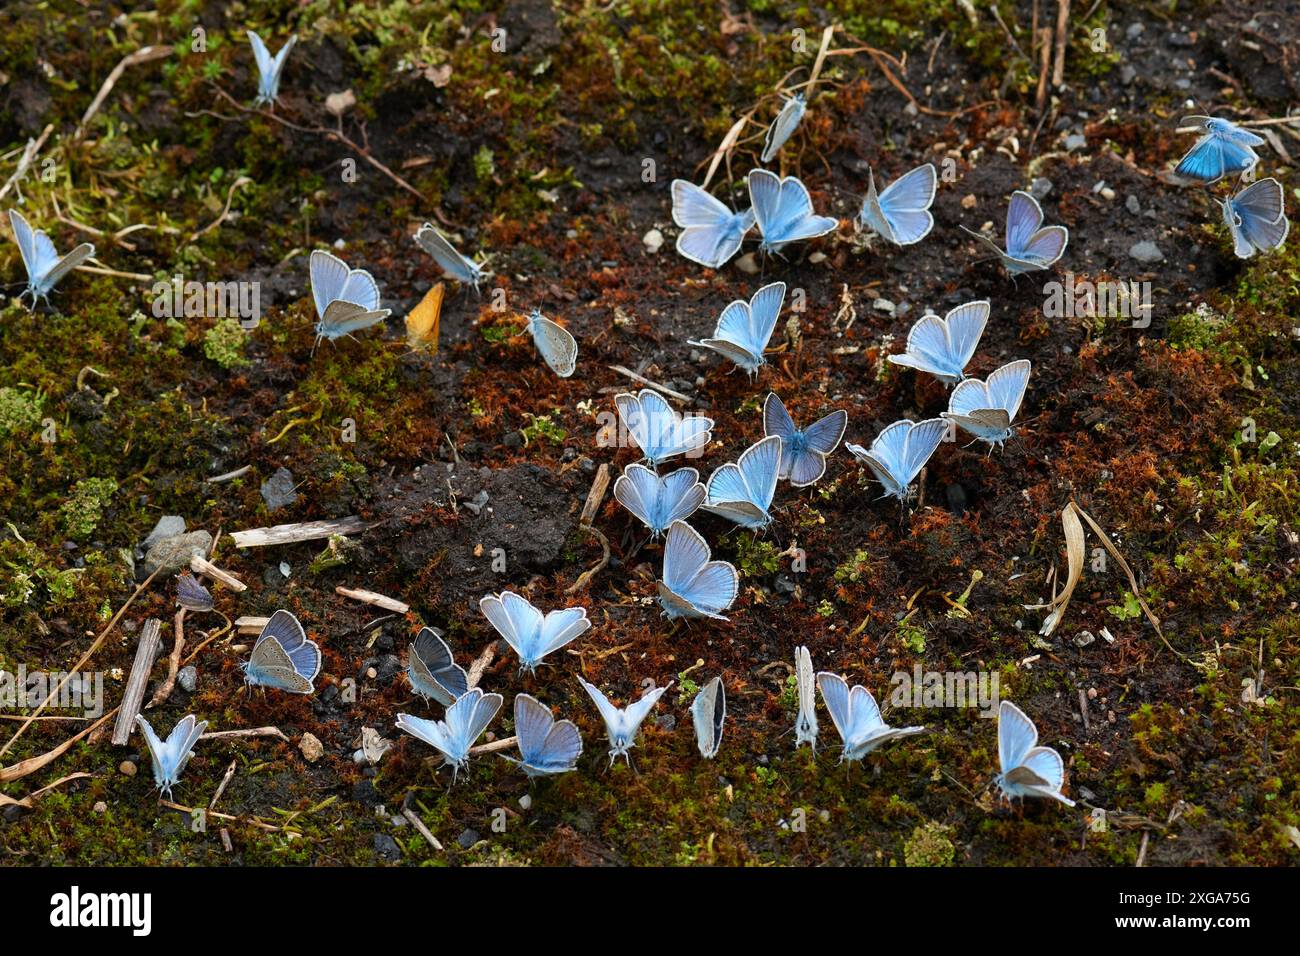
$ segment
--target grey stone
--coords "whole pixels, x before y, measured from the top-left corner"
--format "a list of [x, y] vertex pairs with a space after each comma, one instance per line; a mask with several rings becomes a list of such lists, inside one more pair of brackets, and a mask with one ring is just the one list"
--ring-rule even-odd
[[261, 494], [271, 512], [290, 506], [296, 502], [297, 496], [294, 486], [294, 478], [292, 472], [284, 467], [280, 467], [261, 485]]
[[194, 693], [197, 687], [197, 672], [195, 667], [191, 665], [182, 668], [178, 673], [177, 680], [181, 687], [188, 693]]
[[1149, 240], [1143, 240], [1130, 247], [1129, 252], [1130, 257], [1140, 262], [1147, 264], [1163, 261], [1165, 257], [1163, 253], [1155, 243]]
[[1135, 195], [1130, 194], [1126, 197], [1125, 204], [1127, 211], [1134, 215], [1138, 215], [1142, 212], [1140, 202]]
[[401, 849], [393, 837], [384, 833], [377, 833], [374, 837], [374, 845], [376, 853], [381, 859], [390, 862], [395, 862], [401, 859]]
[[141, 546], [146, 551], [160, 540], [177, 536], [186, 533], [186, 523], [182, 516], [166, 515], [159, 519], [155, 526], [144, 539]]
[[1031, 182], [1029, 189], [1030, 194], [1040, 201], [1048, 196], [1054, 187], [1053, 181], [1045, 177], [1036, 177]]
[[467, 828], [457, 837], [457, 842], [460, 847], [467, 850], [474, 846], [479, 841], [480, 837], [478, 832], [471, 828]]
[[163, 574], [174, 573], [189, 567], [193, 554], [206, 555], [212, 546], [212, 535], [204, 529], [166, 538], [158, 541], [149, 548], [140, 567], [140, 572], [145, 578], [161, 567]]

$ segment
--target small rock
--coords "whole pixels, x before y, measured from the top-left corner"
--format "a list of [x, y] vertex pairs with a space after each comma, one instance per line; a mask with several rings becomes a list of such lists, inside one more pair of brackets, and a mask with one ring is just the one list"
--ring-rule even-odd
[[481, 510], [486, 506], [489, 500], [489, 493], [485, 490], [481, 489], [473, 499], [468, 501], [462, 502], [463, 506], [470, 511], [476, 516], [480, 515]]
[[1140, 202], [1135, 195], [1130, 194], [1125, 201], [1125, 207], [1128, 212], [1133, 215], [1138, 215], [1142, 212]]
[[657, 253], [664, 243], [664, 237], [661, 231], [656, 228], [652, 228], [642, 236], [642, 241], [649, 253]]
[[759, 274], [760, 268], [756, 260], [755, 254], [751, 252], [743, 255], [735, 261], [736, 267], [742, 272], [749, 275]]
[[457, 837], [457, 842], [460, 847], [467, 850], [474, 846], [480, 839], [479, 833], [471, 828], [467, 828]]
[[1090, 631], [1084, 630], [1074, 637], [1074, 643], [1080, 648], [1085, 647], [1093, 643], [1096, 638]]
[[961, 199], [960, 204], [963, 209], [969, 210], [974, 209], [978, 202], [977, 197], [973, 194], [968, 194]]
[[525, 811], [529, 810], [532, 805], [532, 799], [530, 795], [525, 794], [520, 797], [518, 802], [521, 809]]
[[1121, 68], [1120, 79], [1122, 84], [1127, 86], [1132, 85], [1138, 75], [1138, 71], [1131, 64], [1124, 64]]
[[896, 312], [896, 304], [887, 299], [882, 298], [878, 298], [873, 301], [873, 308], [879, 311], [892, 315]]
[[1130, 247], [1129, 252], [1130, 257], [1142, 263], [1147, 264], [1163, 261], [1165, 257], [1163, 253], [1155, 243], [1149, 240], [1143, 240]]
[[1067, 136], [1065, 140], [1064, 147], [1067, 152], [1084, 148], [1087, 144], [1086, 138], [1083, 134], [1074, 133]]
[[177, 681], [184, 691], [190, 693], [194, 693], [197, 686], [197, 670], [192, 664], [184, 667], [178, 672]]
[[92, 810], [96, 813], [105, 813], [107, 810], [107, 804], [103, 801], [97, 801], [93, 806]]
[[271, 513], [296, 503], [297, 497], [294, 485], [294, 478], [292, 472], [284, 467], [280, 467], [261, 485], [261, 493]]
[[313, 763], [322, 757], [324, 753], [324, 749], [320, 740], [314, 735], [309, 732], [303, 734], [300, 740], [299, 748], [305, 758], [309, 763]]
[[666, 732], [672, 732], [675, 728], [677, 723], [676, 718], [673, 714], [668, 713], [659, 716], [656, 721], [658, 727]]
[[195, 553], [205, 557], [212, 544], [211, 534], [204, 529], [160, 539], [148, 549], [138, 572], [145, 578], [160, 568], [162, 574], [175, 573], [189, 567], [191, 559]]
[[1126, 38], [1130, 40], [1135, 40], [1143, 34], [1144, 30], [1144, 24], [1140, 22], [1132, 22], [1126, 29]]
[[395, 862], [401, 859], [401, 850], [394, 838], [388, 834], [378, 832], [374, 837], [374, 847], [377, 855], [382, 859], [389, 862]]
[[1031, 182], [1029, 190], [1030, 194], [1040, 201], [1048, 196], [1054, 187], [1054, 183], [1049, 179], [1045, 177], [1035, 177]]
[[329, 94], [326, 98], [325, 103], [326, 110], [336, 117], [340, 117], [351, 108], [356, 105], [356, 97], [351, 88], [343, 91]]
[[136, 775], [137, 769], [135, 763], [129, 760], [125, 760], [119, 766], [119, 770], [124, 776], [132, 777]]
[[[159, 541], [178, 536], [185, 533], [186, 525], [182, 516], [166, 515], [161, 517], [142, 543], [142, 548], [146, 551]], [[75, 542], [72, 549], [76, 547]]]

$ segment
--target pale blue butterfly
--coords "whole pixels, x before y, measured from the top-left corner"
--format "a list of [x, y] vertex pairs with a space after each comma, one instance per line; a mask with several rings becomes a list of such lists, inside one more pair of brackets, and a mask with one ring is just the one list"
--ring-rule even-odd
[[920, 241], [932, 230], [934, 220], [930, 210], [937, 188], [937, 174], [933, 164], [927, 163], [911, 170], [886, 187], [877, 195], [873, 173], [869, 168], [869, 188], [859, 215], [860, 221], [890, 242], [900, 246], [910, 245]]
[[738, 367], [745, 369], [752, 378], [765, 363], [764, 352], [775, 328], [782, 307], [786, 289], [785, 283], [779, 281], [764, 286], [756, 291], [748, 303], [738, 299], [726, 306], [719, 317], [713, 336], [699, 341], [691, 340], [688, 344], [701, 346], [712, 350], [729, 359]]
[[1272, 178], [1267, 178], [1247, 186], [1231, 198], [1220, 200], [1224, 221], [1233, 237], [1235, 254], [1241, 258], [1249, 258], [1257, 252], [1265, 253], [1280, 248], [1285, 241], [1289, 231], [1289, 221], [1285, 215], [1283, 190], [1279, 182]]
[[177, 723], [165, 741], [161, 740], [143, 715], [137, 715], [135, 719], [146, 741], [150, 755], [155, 783], [167, 798], [171, 799], [172, 789], [192, 755], [193, 748], [208, 726], [207, 721], [197, 722], [193, 714], [184, 717]]
[[892, 496], [904, 503], [910, 495], [910, 486], [943, 440], [950, 427], [943, 418], [935, 418], [915, 423], [907, 419], [897, 421], [883, 429], [872, 443], [870, 449], [851, 443], [845, 445], [851, 453], [869, 466], [885, 490], [885, 496]]
[[885, 723], [874, 696], [863, 685], [854, 685], [851, 689], [843, 677], [829, 672], [819, 672], [817, 676], [817, 683], [828, 711], [843, 743], [841, 761], [858, 761], [879, 746], [891, 740], [924, 732], [925, 727], [915, 726], [896, 728]]
[[408, 651], [407, 676], [414, 690], [424, 698], [436, 700], [445, 707], [450, 705], [468, 690], [468, 677], [466, 671], [455, 662], [452, 652], [438, 631], [427, 626], [422, 628]]
[[498, 595], [488, 595], [480, 600], [480, 610], [521, 659], [521, 671], [533, 672], [543, 658], [574, 640], [591, 627], [585, 607], [573, 607], [544, 614], [523, 597], [511, 591], [505, 591]]
[[701, 755], [707, 759], [714, 759], [721, 744], [726, 713], [725, 689], [720, 677], [714, 677], [695, 697], [691, 707], [692, 719], [698, 748]]
[[815, 701], [815, 676], [810, 653], [806, 646], [798, 646], [796, 650], [796, 685], [798, 708], [795, 728], [796, 736], [795, 749], [807, 742], [815, 753], [818, 730]]
[[838, 447], [847, 425], [847, 411], [837, 410], [820, 419], [804, 430], [798, 429], [780, 398], [773, 392], [768, 395], [764, 403], [763, 416], [765, 436], [778, 436], [781, 442], [781, 452], [778, 477], [789, 480], [792, 486], [804, 487], [815, 483], [824, 475], [827, 457]]
[[508, 760], [517, 764], [530, 778], [561, 774], [573, 770], [582, 751], [582, 740], [576, 724], [568, 720], [555, 721], [551, 710], [530, 695], [521, 692], [514, 699], [514, 712], [515, 734], [520, 754], [520, 760], [503, 755]]
[[323, 338], [331, 341], [380, 323], [390, 314], [390, 310], [379, 308], [380, 294], [377, 284], [369, 272], [359, 269], [350, 269], [342, 260], [323, 250], [315, 250], [310, 254], [309, 266], [312, 291], [319, 322], [315, 326], [317, 341]]
[[761, 155], [761, 162], [766, 163], [771, 161], [796, 130], [806, 110], [806, 102], [803, 94], [799, 93], [786, 99], [781, 109], [766, 133], [764, 150]]
[[923, 315], [909, 331], [905, 353], [887, 356], [890, 363], [926, 371], [950, 386], [965, 378], [964, 369], [973, 356], [985, 329], [990, 312], [990, 303], [986, 300], [967, 302], [953, 309], [942, 319], [933, 314]]
[[831, 232], [838, 226], [838, 219], [815, 214], [807, 188], [798, 178], [791, 176], [784, 179], [766, 170], [754, 169], [748, 175], [748, 186], [755, 219], [762, 237], [760, 247], [762, 251], [775, 253], [789, 243], [815, 238]]
[[702, 416], [683, 416], [672, 409], [664, 398], [652, 389], [643, 389], [639, 394], [623, 393], [615, 396], [615, 405], [630, 436], [649, 461], [656, 466], [666, 460], [683, 454], [695, 456], [703, 452], [712, 437], [713, 419]]
[[692, 468], [682, 468], [661, 477], [652, 470], [640, 464], [633, 464], [628, 466], [615, 482], [613, 491], [615, 499], [646, 525], [657, 539], [674, 521], [686, 519], [698, 509], [706, 498], [706, 488], [699, 480], [698, 472]]
[[719, 269], [734, 256], [741, 246], [745, 235], [755, 222], [753, 210], [734, 212], [711, 194], [686, 180], [676, 179], [671, 184], [673, 221], [683, 230], [677, 237], [676, 246], [678, 253], [689, 260], [712, 269]]
[[1266, 140], [1225, 119], [1203, 116], [1189, 116], [1182, 119], [1181, 125], [1195, 127], [1202, 131], [1201, 137], [1182, 158], [1174, 171], [1174, 175], [1198, 184], [1206, 185], [1214, 183], [1226, 176], [1244, 173], [1253, 169], [1258, 162], [1258, 157], [1252, 147], [1263, 145]]
[[665, 542], [662, 579], [657, 582], [658, 599], [668, 618], [695, 618], [704, 617], [727, 620], [720, 612], [731, 606], [739, 592], [739, 575], [729, 562], [711, 560], [711, 552], [705, 540], [688, 523], [678, 520], [671, 525]]
[[531, 336], [537, 349], [547, 364], [559, 377], [566, 378], [571, 376], [575, 370], [578, 348], [574, 337], [565, 329], [542, 314], [540, 310], [534, 309], [527, 319], [527, 329]]
[[1013, 276], [1031, 271], [1047, 269], [1062, 256], [1068, 243], [1068, 228], [1059, 225], [1043, 226], [1043, 212], [1037, 200], [1027, 192], [1015, 191], [1009, 201], [1006, 228], [1006, 247], [1005, 251], [994, 242], [980, 234], [963, 226], [963, 230], [993, 248], [1008, 273]]
[[1021, 406], [1031, 371], [1031, 363], [1027, 360], [1017, 360], [1003, 366], [989, 375], [987, 381], [974, 378], [964, 380], [956, 386], [950, 396], [948, 410], [942, 417], [953, 422], [978, 439], [992, 445], [1001, 445], [1013, 434], [1011, 424]]
[[782, 455], [782, 439], [772, 434], [746, 449], [737, 462], [725, 464], [713, 472], [706, 485], [707, 496], [703, 507], [730, 520], [743, 527], [758, 529], [766, 526], [773, 520], [769, 510], [777, 483]]
[[289, 54], [297, 40], [296, 35], [292, 36], [273, 59], [265, 44], [257, 34], [250, 30], [246, 32], [252, 47], [259, 75], [258, 84], [258, 94], [254, 105], [274, 104], [278, 96], [278, 91], [282, 73]]
[[480, 265], [458, 251], [442, 233], [430, 223], [425, 223], [414, 237], [415, 242], [434, 259], [447, 276], [465, 285], [471, 286], [477, 291], [480, 284], [488, 274]]
[[402, 713], [398, 714], [395, 726], [437, 749], [453, 768], [453, 780], [468, 764], [470, 749], [481, 734], [487, 729], [502, 705], [504, 699], [498, 694], [484, 694], [481, 688], [475, 687], [462, 694], [445, 712], [443, 721], [433, 721]]
[[261, 630], [248, 661], [243, 664], [246, 683], [253, 686], [269, 687], [292, 693], [309, 695], [314, 692], [314, 680], [319, 673], [322, 659], [319, 645], [308, 639], [300, 622], [291, 612], [282, 609], [276, 611]]
[[610, 748], [609, 755], [611, 766], [618, 755], [623, 755], [630, 765], [629, 749], [633, 747], [640, 727], [645, 718], [671, 684], [651, 690], [635, 702], [622, 709], [615, 707], [598, 688], [579, 677], [579, 682], [587, 692], [596, 706], [606, 726]]
[[83, 243], [72, 249], [66, 256], [60, 257], [52, 242], [43, 230], [33, 230], [24, 217], [17, 210], [9, 209], [10, 222], [28, 277], [28, 284], [22, 295], [31, 294], [34, 307], [38, 298], [46, 299], [60, 280], [96, 252], [92, 243]]
[[1001, 772], [993, 779], [1007, 799], [1031, 797], [1052, 798], [1072, 808], [1076, 804], [1061, 793], [1064, 777], [1064, 763], [1058, 752], [1051, 747], [1037, 746], [1038, 734], [1034, 723], [1012, 702], [1004, 700], [1000, 703], [998, 727], [998, 747]]

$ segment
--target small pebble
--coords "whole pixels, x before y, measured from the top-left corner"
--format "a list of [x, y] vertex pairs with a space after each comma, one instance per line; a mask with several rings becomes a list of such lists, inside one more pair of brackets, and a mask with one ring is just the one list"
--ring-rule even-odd
[[124, 775], [130, 777], [135, 776], [137, 769], [136, 765], [132, 761], [126, 760], [119, 765], [119, 771]]
[[652, 228], [642, 237], [642, 241], [648, 251], [652, 253], [657, 253], [664, 243], [664, 235], [656, 228]]
[[299, 744], [299, 748], [305, 758], [309, 763], [313, 763], [321, 757], [324, 753], [324, 749], [320, 740], [314, 735], [308, 732], [303, 734]]
[[1129, 250], [1130, 257], [1142, 263], [1153, 263], [1163, 261], [1165, 257], [1163, 253], [1155, 243], [1149, 240], [1143, 240], [1131, 246]]
[[526, 811], [530, 809], [532, 805], [532, 799], [530, 795], [525, 794], [520, 797], [518, 802], [521, 809]]
[[192, 664], [181, 669], [177, 676], [177, 680], [183, 690], [189, 693], [194, 693], [197, 686], [197, 673], [196, 669]]

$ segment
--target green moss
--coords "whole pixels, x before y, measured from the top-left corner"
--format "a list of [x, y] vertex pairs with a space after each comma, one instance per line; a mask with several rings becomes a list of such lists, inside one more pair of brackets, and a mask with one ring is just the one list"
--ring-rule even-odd
[[29, 433], [37, 427], [41, 420], [41, 408], [44, 399], [39, 393], [29, 394], [21, 390], [3, 386], [0, 390], [0, 438]]
[[59, 510], [61, 528], [73, 540], [84, 540], [94, 532], [102, 520], [104, 511], [120, 487], [113, 478], [87, 478], [76, 483], [69, 498]]
[[908, 867], [944, 867], [953, 865], [955, 857], [955, 848], [949, 836], [950, 827], [931, 821], [917, 826], [905, 842], [904, 847], [904, 859]]
[[246, 366], [251, 363], [244, 353], [248, 339], [247, 333], [238, 320], [233, 318], [227, 318], [218, 322], [205, 333], [203, 343], [204, 356], [226, 369], [232, 369]]

